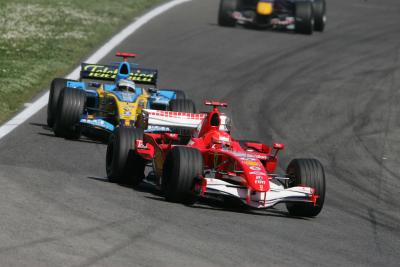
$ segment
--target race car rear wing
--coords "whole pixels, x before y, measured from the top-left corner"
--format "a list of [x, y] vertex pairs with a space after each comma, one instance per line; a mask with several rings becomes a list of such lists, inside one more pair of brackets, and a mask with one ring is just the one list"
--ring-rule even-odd
[[[104, 65], [83, 63], [81, 65], [81, 70], [80, 75], [81, 79], [101, 80], [110, 81], [114, 81], [118, 73], [119, 65]], [[132, 68], [129, 79], [137, 83], [144, 84], [157, 85], [158, 71], [154, 69], [136, 68]]]
[[[189, 113], [183, 112], [163, 111], [159, 110], [144, 109], [142, 112], [142, 116], [145, 124], [140, 126], [146, 129], [150, 126], [156, 126], [173, 128], [196, 129], [207, 115], [206, 113]], [[229, 131], [227, 125], [227, 116], [221, 113], [221, 121], [220, 130], [225, 131]]]

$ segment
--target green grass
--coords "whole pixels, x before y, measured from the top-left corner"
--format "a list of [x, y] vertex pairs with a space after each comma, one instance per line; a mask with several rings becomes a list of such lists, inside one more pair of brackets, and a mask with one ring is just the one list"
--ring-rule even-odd
[[48, 87], [53, 78], [67, 74], [81, 59], [120, 29], [146, 9], [165, 0], [66, 0], [62, 1], [54, 0], [0, 0], [0, 123], [5, 121], [14, 113], [19, 110], [24, 102], [28, 101], [39, 92]]

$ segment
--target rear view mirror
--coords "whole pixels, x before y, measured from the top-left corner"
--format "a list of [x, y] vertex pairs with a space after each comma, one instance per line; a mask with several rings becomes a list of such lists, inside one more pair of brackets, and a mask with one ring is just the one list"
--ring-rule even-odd
[[274, 143], [273, 146], [274, 149], [279, 150], [283, 150], [284, 148], [284, 144], [278, 143]]

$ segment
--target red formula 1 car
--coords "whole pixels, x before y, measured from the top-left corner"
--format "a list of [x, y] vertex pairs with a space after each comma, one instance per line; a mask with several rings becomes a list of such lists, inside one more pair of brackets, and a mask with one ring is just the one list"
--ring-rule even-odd
[[[285, 147], [281, 144], [275, 143], [272, 148], [264, 144], [256, 142], [237, 141], [230, 136], [229, 118], [219, 111], [219, 107], [227, 107], [225, 103], [207, 101], [205, 105], [210, 105], [214, 108], [208, 113], [191, 113], [151, 110], [143, 110], [141, 122], [146, 132], [138, 128], [119, 128], [111, 139], [108, 145], [106, 161], [108, 178], [112, 181], [136, 185], [143, 181], [149, 181], [151, 176], [154, 184], [161, 188], [167, 200], [189, 204], [193, 203], [201, 197], [215, 195], [238, 198], [246, 205], [253, 208], [269, 208], [279, 203], [286, 203], [287, 209], [291, 215], [312, 217], [318, 215], [323, 206], [325, 193], [325, 175], [321, 163], [315, 159], [294, 159], [289, 163], [286, 175], [279, 175], [275, 173], [278, 159], [277, 153]], [[174, 129], [181, 128], [187, 130], [192, 128], [192, 135], [190, 141], [184, 145], [180, 144], [180, 135], [167, 130]], [[152, 170], [146, 180], [144, 173], [146, 165], [150, 165]]]

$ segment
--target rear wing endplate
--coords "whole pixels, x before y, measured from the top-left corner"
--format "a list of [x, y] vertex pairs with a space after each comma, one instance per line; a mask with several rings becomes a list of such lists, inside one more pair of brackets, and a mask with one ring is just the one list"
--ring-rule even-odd
[[[104, 65], [83, 63], [81, 65], [81, 70], [80, 75], [81, 79], [101, 80], [110, 81], [114, 81], [118, 73], [119, 65]], [[137, 83], [144, 84], [157, 85], [158, 71], [154, 69], [136, 68], [132, 68], [129, 79]]]

